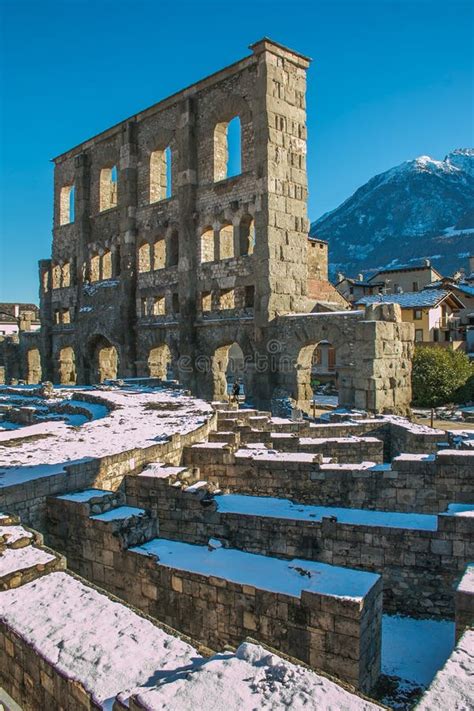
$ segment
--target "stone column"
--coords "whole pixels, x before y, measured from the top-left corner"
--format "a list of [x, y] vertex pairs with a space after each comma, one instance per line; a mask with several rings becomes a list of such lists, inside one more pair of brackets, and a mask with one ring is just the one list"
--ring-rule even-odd
[[119, 376], [132, 377], [136, 375], [136, 301], [135, 303], [137, 278], [136, 271], [136, 247], [137, 225], [136, 215], [137, 207], [137, 142], [136, 137], [137, 125], [133, 120], [123, 126], [121, 140], [118, 187], [118, 204], [120, 212], [120, 277], [119, 281], [120, 315], [120, 321], [123, 326], [122, 335], [122, 350], [119, 368]]
[[180, 117], [176, 135], [179, 163], [177, 169], [177, 192], [179, 203], [179, 250], [178, 285], [180, 306], [179, 327], [180, 361], [178, 365], [180, 383], [185, 387], [194, 389], [196, 385], [195, 361], [196, 349], [196, 335], [194, 325], [196, 317], [197, 283], [197, 263], [196, 226], [194, 218], [196, 207], [197, 159], [197, 150], [195, 132], [195, 107], [193, 98], [183, 100], [180, 106]]

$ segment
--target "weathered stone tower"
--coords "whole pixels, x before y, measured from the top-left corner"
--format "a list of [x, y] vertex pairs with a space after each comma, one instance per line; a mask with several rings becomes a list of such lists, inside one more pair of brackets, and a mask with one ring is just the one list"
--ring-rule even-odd
[[[40, 262], [43, 375], [59, 382], [95, 382], [109, 377], [144, 375], [165, 377], [169, 366], [184, 385], [211, 399], [225, 395], [225, 377], [230, 347], [237, 344], [245, 361], [245, 387], [259, 404], [268, 404], [275, 389], [284, 386], [296, 400], [307, 399], [310, 369], [301, 367], [298, 353], [288, 374], [279, 361], [287, 342], [312, 351], [321, 339], [320, 315], [310, 313], [314, 304], [308, 296], [308, 244], [305, 93], [308, 59], [265, 38], [251, 47], [252, 54], [85, 142], [55, 159], [54, 229], [52, 259]], [[342, 347], [339, 359], [350, 385], [341, 386], [345, 405], [362, 399], [355, 391], [377, 390], [369, 366], [356, 388], [353, 381], [358, 354], [346, 358]], [[240, 125], [240, 170], [229, 172], [230, 122]], [[400, 402], [392, 402], [391, 409], [406, 410], [410, 372], [402, 374]], [[293, 314], [305, 314], [303, 333], [292, 339]], [[346, 321], [325, 313], [325, 329], [335, 318], [337, 333], [344, 333]], [[406, 330], [395, 337], [408, 343], [410, 336]], [[379, 409], [374, 398], [370, 399], [370, 409]], [[350, 323], [364, 319], [360, 311]], [[302, 373], [308, 381], [301, 392]]]

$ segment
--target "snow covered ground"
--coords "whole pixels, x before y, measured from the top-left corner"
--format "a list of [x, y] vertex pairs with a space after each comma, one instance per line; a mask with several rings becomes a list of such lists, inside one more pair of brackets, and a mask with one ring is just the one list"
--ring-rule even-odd
[[105, 595], [85, 585], [66, 573], [58, 572], [42, 577], [17, 589], [0, 593], [0, 618], [13, 627], [67, 677], [81, 681], [93, 695], [94, 700], [104, 708], [111, 711], [115, 696], [121, 691], [128, 692], [138, 686], [156, 682], [172, 670], [191, 668], [200, 656], [192, 646], [168, 634], [124, 605], [112, 601]]
[[376, 711], [379, 706], [350, 693], [333, 682], [309, 670], [291, 663], [255, 644], [242, 643], [235, 653], [221, 653], [196, 666], [191, 673], [179, 674], [154, 688], [140, 691], [136, 696], [137, 700], [146, 711], [199, 711], [206, 708], [215, 711], [277, 711], [283, 709], [294, 711]]
[[243, 515], [248, 515], [296, 520], [321, 521], [324, 516], [337, 516], [337, 522], [350, 524], [401, 528], [433, 531], [437, 530], [437, 515], [390, 512], [359, 509], [296, 504], [287, 499], [231, 494], [223, 494], [215, 497], [219, 513], [237, 513]]
[[[27, 408], [33, 411], [37, 419], [43, 421], [63, 421], [67, 424], [74, 426], [80, 426], [89, 421], [106, 417], [109, 411], [107, 407], [98, 403], [89, 403], [81, 400], [77, 400], [72, 397], [73, 391], [65, 389], [57, 389], [56, 392], [63, 394], [63, 398], [44, 399], [31, 395], [30, 389], [19, 386], [13, 394], [11, 388], [0, 388], [0, 406], [12, 406], [16, 408]], [[4, 419], [0, 419], [0, 431], [24, 428], [26, 425], [8, 421], [8, 409], [3, 413]], [[77, 408], [77, 413], [61, 411], [64, 406], [68, 406], [68, 409]], [[88, 412], [89, 416], [82, 414], [84, 410]]]
[[[65, 464], [116, 454], [136, 448], [143, 448], [169, 439], [173, 434], [190, 432], [206, 422], [211, 414], [211, 407], [206, 403], [175, 390], [140, 388], [116, 389], [107, 390], [85, 390], [88, 396], [97, 396], [109, 403], [111, 410], [107, 417], [87, 422], [77, 429], [62, 421], [50, 421], [11, 431], [0, 432], [0, 443], [9, 441], [9, 448], [0, 447], [0, 486], [6, 486], [62, 472]], [[18, 439], [18, 446], [11, 446]], [[28, 441], [29, 436], [37, 439]], [[74, 389], [74, 395], [81, 389]]]
[[344, 598], [359, 599], [365, 596], [380, 577], [376, 574], [300, 559], [286, 560], [244, 552], [236, 549], [213, 548], [157, 538], [149, 542], [131, 549], [135, 552], [158, 557], [159, 564], [200, 574], [224, 578], [231, 581], [282, 594], [300, 597], [303, 590]]

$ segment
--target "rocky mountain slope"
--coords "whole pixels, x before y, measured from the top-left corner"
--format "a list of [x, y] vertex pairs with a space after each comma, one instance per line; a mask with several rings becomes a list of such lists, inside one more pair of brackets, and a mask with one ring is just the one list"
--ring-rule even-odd
[[467, 266], [467, 256], [474, 251], [474, 149], [458, 149], [449, 154], [441, 162], [424, 155], [406, 162], [372, 178], [336, 209], [323, 215], [311, 225], [311, 234], [329, 241], [331, 271], [332, 277], [338, 270], [352, 276], [362, 271], [418, 261], [424, 258], [430, 258], [434, 266], [445, 275], [449, 275], [460, 266]]

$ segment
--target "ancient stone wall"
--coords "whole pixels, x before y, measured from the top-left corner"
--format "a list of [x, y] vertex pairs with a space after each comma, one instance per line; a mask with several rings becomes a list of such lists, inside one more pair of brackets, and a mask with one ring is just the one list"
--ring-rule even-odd
[[25, 711], [35, 711], [39, 708], [47, 709], [60, 708], [73, 708], [79, 711], [99, 711], [102, 707], [93, 701], [92, 694], [87, 692], [81, 684], [70, 678], [65, 678], [46, 655], [42, 655], [20, 636], [3, 624], [0, 627], [0, 667], [2, 671], [2, 684], [7, 692]]
[[[311, 395], [309, 363], [317, 343], [328, 338], [336, 345], [340, 404], [405, 414], [411, 401], [410, 364], [413, 328], [387, 307], [379, 315], [374, 307], [365, 320], [364, 314], [325, 314], [324, 326], [311, 310], [315, 301], [308, 296], [308, 248], [310, 269], [316, 268], [308, 238], [305, 99], [308, 59], [266, 39], [251, 46], [252, 54], [55, 158], [54, 233], [51, 259], [40, 262], [43, 377], [69, 384], [101, 381], [110, 378], [164, 373], [168, 366], [184, 385], [207, 399], [224, 399], [227, 394], [226, 370], [231, 346], [237, 344], [245, 357], [245, 393], [260, 406], [269, 407], [275, 392], [283, 391], [301, 407], [307, 407]], [[240, 169], [235, 176], [227, 170], [228, 148], [227, 133], [231, 120], [240, 122]], [[327, 250], [321, 246], [318, 273], [326, 279]]]
[[156, 519], [144, 512], [136, 516], [132, 512], [129, 518], [104, 521], [89, 517], [97, 504], [81, 503], [51, 497], [48, 501], [48, 542], [67, 555], [70, 567], [78, 573], [154, 617], [211, 647], [219, 647], [225, 644], [237, 644], [248, 634], [319, 669], [336, 675], [366, 692], [373, 687], [380, 672], [382, 589], [379, 579], [361, 600], [307, 591], [303, 591], [300, 598], [233, 582], [222, 577], [200, 574], [160, 564], [159, 559], [126, 549], [152, 539], [156, 534]]
[[472, 499], [472, 470], [474, 457], [473, 452], [444, 450], [437, 455], [403, 455], [394, 459], [391, 465], [349, 464], [342, 462], [337, 465], [310, 461], [312, 455], [293, 453], [287, 455], [263, 452], [252, 456], [252, 450], [241, 450], [235, 454], [229, 444], [205, 444], [184, 450], [184, 464], [201, 468], [201, 477], [227, 491], [262, 496], [270, 496], [294, 499], [300, 502], [328, 506], [340, 506], [390, 511], [428, 513], [434, 514], [444, 512], [451, 502], [470, 503]]
[[46, 497], [91, 488], [101, 488], [116, 490], [120, 487], [126, 474], [141, 470], [145, 464], [158, 460], [176, 465], [181, 459], [183, 446], [188, 443], [198, 442], [207, 437], [209, 430], [215, 426], [213, 417], [208, 422], [190, 433], [173, 435], [168, 442], [156, 444], [146, 448], [132, 450], [100, 458], [65, 464], [62, 472], [36, 478], [27, 486], [23, 483], [1, 487], [0, 492], [0, 511], [6, 511], [20, 516], [23, 522], [41, 530], [45, 527]]
[[406, 615], [452, 617], [454, 612], [453, 584], [460, 578], [466, 564], [474, 554], [472, 539], [473, 525], [470, 517], [438, 516], [437, 530], [425, 530], [363, 524], [358, 525], [337, 522], [337, 513], [322, 520], [297, 520], [219, 512], [211, 499], [207, 498], [205, 488], [198, 493], [187, 493], [163, 480], [140, 476], [126, 478], [127, 499], [131, 504], [151, 509], [159, 517], [160, 533], [164, 537], [204, 545], [212, 536], [224, 540], [227, 545], [251, 552], [292, 558], [297, 557], [379, 573], [384, 579], [384, 610]]

